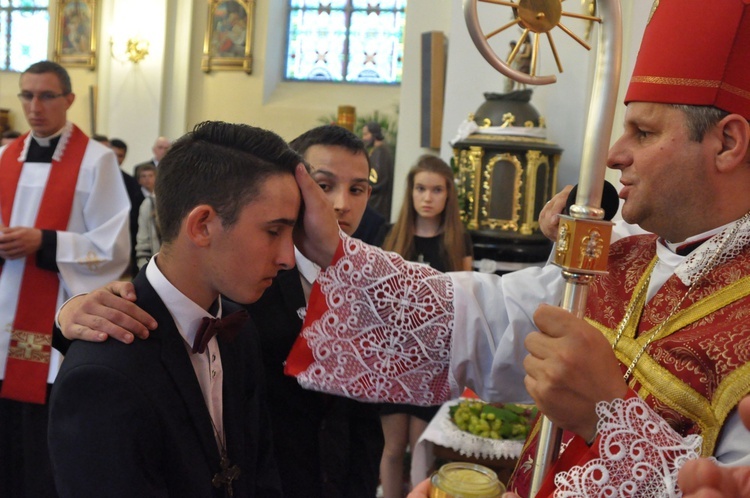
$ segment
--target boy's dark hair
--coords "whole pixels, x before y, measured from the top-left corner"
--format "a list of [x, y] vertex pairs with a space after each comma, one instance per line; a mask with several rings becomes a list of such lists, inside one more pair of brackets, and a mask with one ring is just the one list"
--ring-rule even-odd
[[127, 145], [123, 140], [116, 138], [114, 138], [110, 140], [110, 145], [115, 148], [122, 149], [127, 152]]
[[67, 95], [72, 92], [72, 87], [69, 75], [65, 68], [54, 62], [46, 60], [32, 64], [21, 74], [39, 74], [52, 73], [56, 74], [60, 82], [63, 94]]
[[311, 129], [296, 138], [288, 145], [299, 154], [303, 156], [309, 148], [316, 145], [333, 146], [338, 146], [346, 149], [354, 154], [361, 153], [367, 155], [367, 151], [364, 142], [356, 135], [343, 127], [336, 125], [324, 125]]
[[301, 157], [288, 147], [285, 141], [273, 132], [252, 126], [214, 121], [199, 123], [191, 132], [176, 141], [159, 164], [155, 192], [156, 209], [160, 224], [163, 244], [174, 241], [178, 235], [183, 218], [196, 206], [206, 204], [212, 206], [221, 218], [224, 227], [230, 227], [237, 221], [241, 209], [253, 200], [263, 182], [270, 176], [282, 174], [294, 175], [296, 166], [301, 162]]
[[109, 140], [107, 136], [100, 134], [93, 134], [90, 138], [94, 140], [101, 143], [105, 142], [109, 143]]

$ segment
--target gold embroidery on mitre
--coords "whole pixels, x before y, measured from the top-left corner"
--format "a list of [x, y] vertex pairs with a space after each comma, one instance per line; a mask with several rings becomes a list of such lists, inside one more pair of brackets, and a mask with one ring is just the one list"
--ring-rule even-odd
[[723, 90], [736, 95], [742, 98], [750, 100], [750, 91], [724, 83], [722, 83], [720, 87]]
[[48, 364], [50, 362], [52, 338], [52, 334], [43, 334], [29, 331], [13, 330], [11, 336], [8, 354], [8, 358], [20, 360], [36, 362]]
[[642, 83], [662, 85], [685, 86], [690, 87], [713, 88], [717, 88], [745, 99], [750, 100], [750, 91], [740, 88], [718, 80], [711, 80], [683, 78], [656, 76], [633, 76], [630, 82], [637, 83]]
[[86, 256], [86, 257], [79, 259], [76, 261], [78, 264], [86, 266], [91, 272], [96, 272], [99, 268], [105, 261], [97, 256], [93, 251], [89, 251]]
[[378, 180], [378, 176], [377, 171], [373, 168], [371, 168], [370, 171], [369, 175], [369, 179], [370, 183], [375, 184], [376, 184]]
[[714, 88], [718, 88], [723, 84], [718, 80], [710, 80], [656, 76], [633, 76], [630, 82], [637, 83], [645, 83], [666, 85], [695, 87]]

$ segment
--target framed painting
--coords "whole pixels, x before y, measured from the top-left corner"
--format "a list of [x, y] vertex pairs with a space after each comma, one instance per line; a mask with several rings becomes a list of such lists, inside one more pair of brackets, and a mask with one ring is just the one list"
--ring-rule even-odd
[[252, 72], [252, 63], [251, 48], [253, 21], [254, 0], [209, 0], [208, 24], [204, 44], [204, 49], [201, 67], [203, 71], [208, 72], [215, 70], [242, 70], [249, 74]]
[[64, 66], [77, 67], [84, 67], [94, 70], [96, 61], [96, 0], [59, 0], [57, 7], [57, 30], [56, 34], [54, 60]]

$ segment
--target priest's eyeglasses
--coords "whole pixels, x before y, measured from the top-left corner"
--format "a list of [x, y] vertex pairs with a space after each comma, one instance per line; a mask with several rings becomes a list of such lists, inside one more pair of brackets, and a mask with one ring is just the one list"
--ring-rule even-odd
[[67, 95], [66, 93], [43, 92], [35, 94], [31, 92], [22, 92], [17, 95], [20, 100], [24, 103], [30, 103], [36, 97], [40, 102], [44, 103], [48, 103], [60, 97]]

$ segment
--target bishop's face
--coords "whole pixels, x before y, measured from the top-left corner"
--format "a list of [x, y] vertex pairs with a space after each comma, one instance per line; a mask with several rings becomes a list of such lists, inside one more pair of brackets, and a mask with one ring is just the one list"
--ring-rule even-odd
[[660, 235], [670, 242], [680, 242], [692, 235], [701, 233], [715, 201], [714, 190], [710, 188], [713, 151], [709, 141], [697, 142], [690, 139], [684, 112], [668, 104], [633, 102], [628, 105], [623, 134], [609, 151], [607, 166], [621, 171], [621, 185], [620, 197], [625, 201], [622, 207], [622, 215], [626, 222], [639, 225], [644, 229]]

